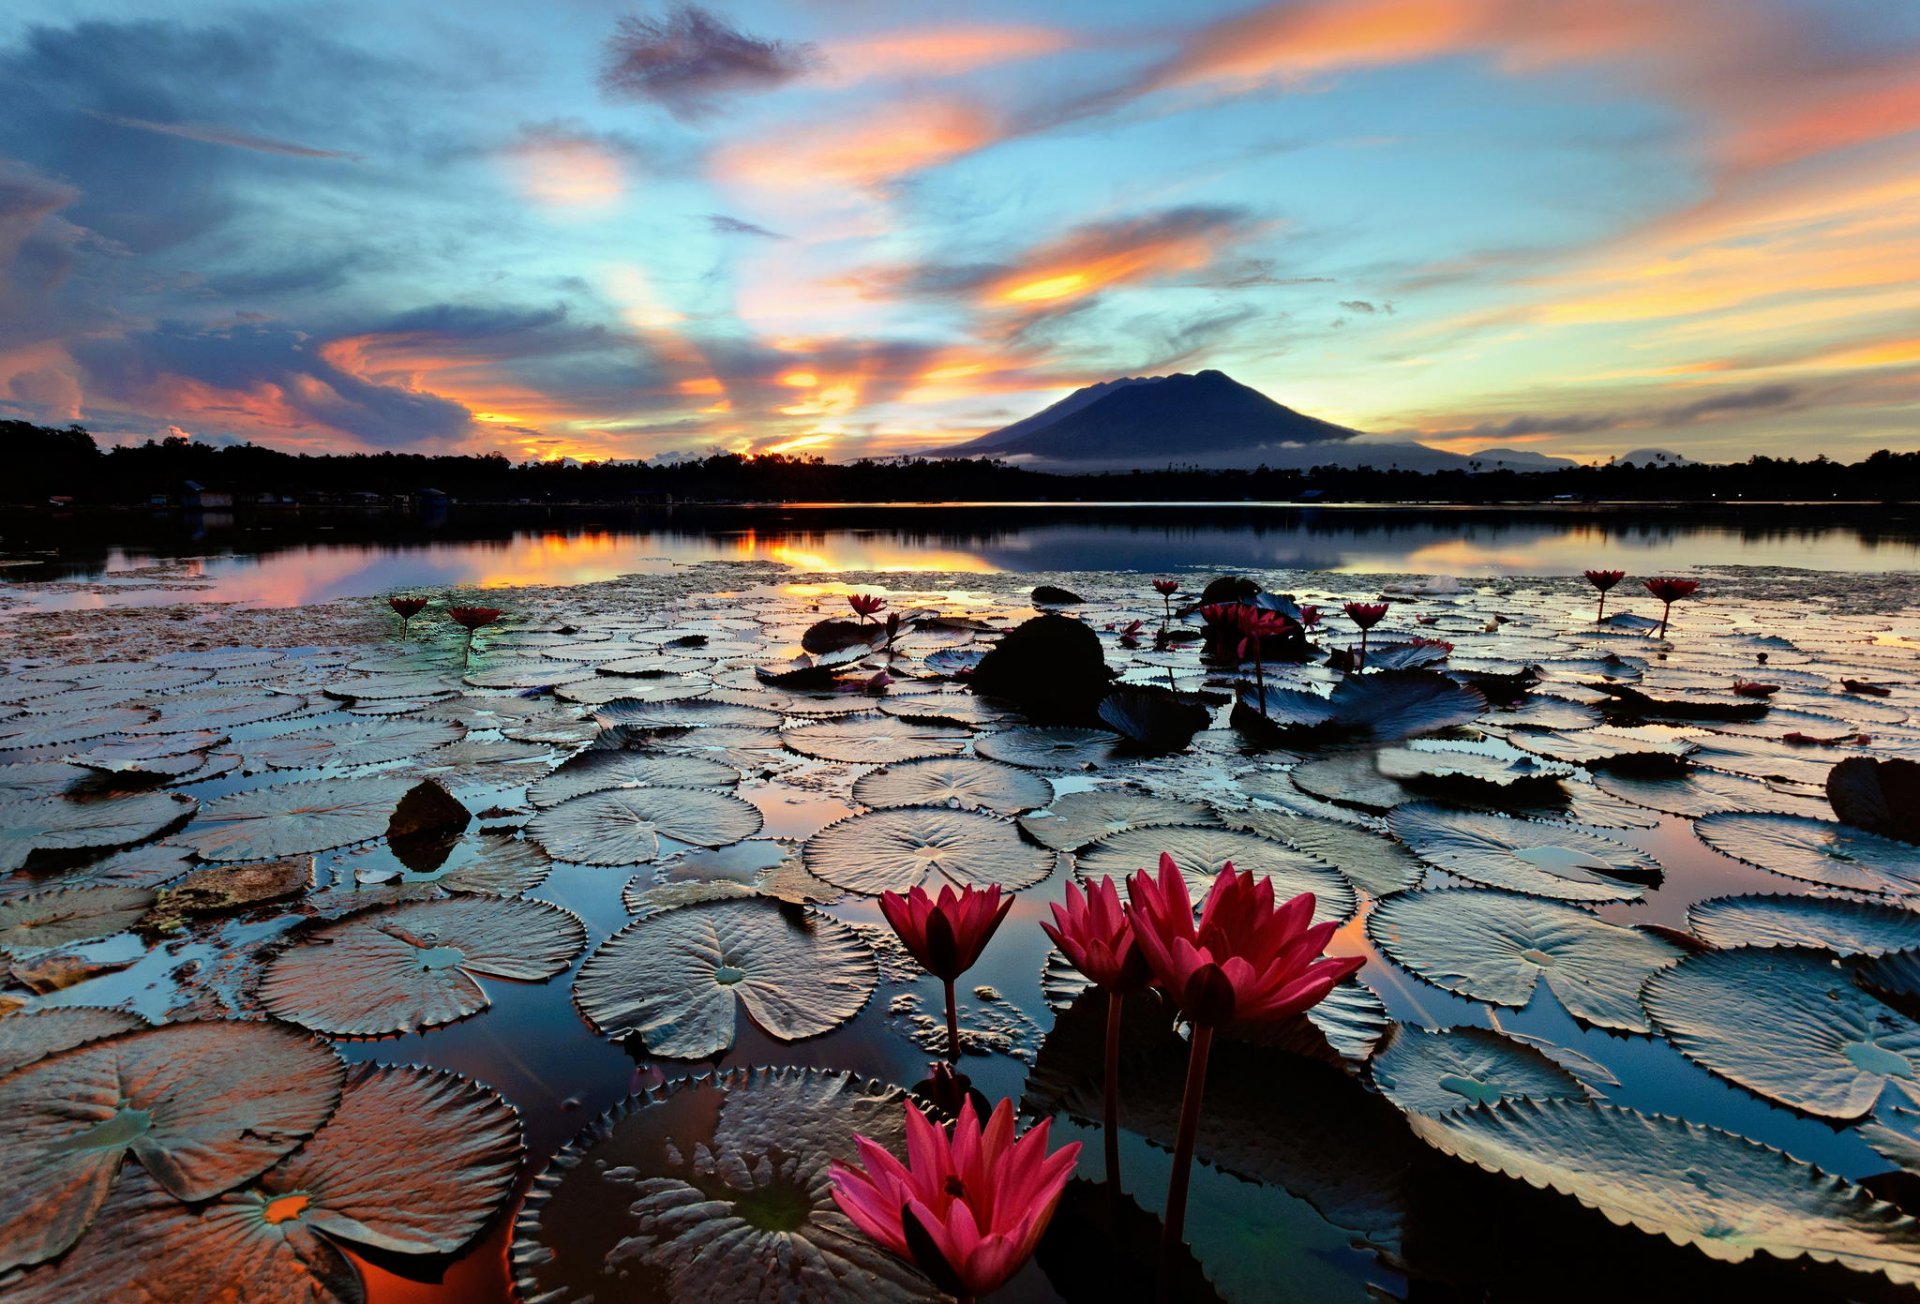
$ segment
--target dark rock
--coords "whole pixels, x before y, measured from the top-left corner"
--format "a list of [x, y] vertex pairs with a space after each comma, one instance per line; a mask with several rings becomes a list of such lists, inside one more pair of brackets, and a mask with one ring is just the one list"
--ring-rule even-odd
[[1880, 760], [1858, 755], [1839, 762], [1829, 772], [1826, 783], [1827, 796], [1837, 818], [1847, 824], [1879, 835], [1920, 844], [1920, 763], [1902, 759]]
[[1031, 590], [1030, 599], [1035, 606], [1052, 606], [1075, 605], [1083, 603], [1084, 599], [1071, 591], [1057, 586], [1042, 584]]
[[1006, 698], [1036, 719], [1072, 723], [1093, 723], [1100, 700], [1106, 695], [1112, 677], [1098, 634], [1081, 622], [1049, 612], [1026, 621], [1011, 631], [979, 661], [968, 682], [977, 693]]

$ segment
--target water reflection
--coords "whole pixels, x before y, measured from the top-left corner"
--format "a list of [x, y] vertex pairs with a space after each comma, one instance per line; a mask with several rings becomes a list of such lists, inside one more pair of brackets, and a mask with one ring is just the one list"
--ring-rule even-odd
[[[1461, 574], [1570, 574], [1603, 563], [1641, 574], [1696, 565], [1740, 564], [1883, 572], [1920, 567], [1920, 519], [1900, 508], [1709, 512], [1648, 509], [1309, 508], [1239, 504], [1117, 505], [1037, 504], [943, 506], [696, 508], [646, 512], [460, 511], [435, 522], [395, 514], [305, 513], [224, 521], [131, 517], [29, 521], [8, 531], [18, 553], [44, 553], [7, 572], [36, 607], [62, 607], [179, 601], [182, 586], [209, 600], [287, 607], [398, 588], [581, 583], [704, 561], [780, 561], [802, 571], [987, 572], [1093, 569], [1184, 570], [1260, 569]], [[36, 581], [98, 582], [101, 593], [48, 593]]]

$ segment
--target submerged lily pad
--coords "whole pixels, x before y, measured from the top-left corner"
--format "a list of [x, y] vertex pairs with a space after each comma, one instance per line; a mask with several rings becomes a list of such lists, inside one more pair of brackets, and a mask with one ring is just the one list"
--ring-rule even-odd
[[1023, 815], [1018, 822], [1023, 831], [1040, 842], [1059, 851], [1072, 851], [1104, 837], [1137, 828], [1167, 825], [1203, 825], [1218, 821], [1212, 809], [1201, 803], [1148, 795], [1128, 789], [1099, 789], [1061, 795], [1046, 809]]
[[1577, 826], [1457, 810], [1424, 804], [1400, 807], [1389, 815], [1389, 829], [1421, 858], [1459, 877], [1488, 886], [1573, 901], [1619, 901], [1641, 898], [1649, 880], [1658, 881], [1659, 864], [1633, 848]]
[[537, 1180], [517, 1219], [510, 1255], [519, 1296], [552, 1304], [630, 1298], [758, 1304], [837, 1304], [854, 1298], [872, 1304], [929, 1304], [946, 1298], [914, 1268], [865, 1237], [832, 1201], [829, 1163], [859, 1161], [852, 1137], [862, 1135], [898, 1155], [905, 1156], [904, 1091], [850, 1074], [812, 1068], [740, 1070], [678, 1081], [618, 1106], [560, 1152]]
[[528, 826], [528, 836], [541, 843], [555, 859], [598, 865], [625, 865], [651, 862], [661, 856], [661, 837], [698, 846], [719, 847], [751, 836], [763, 826], [763, 814], [750, 803], [730, 795], [701, 789], [663, 787], [614, 789], [572, 798], [540, 812]]
[[1714, 947], [1807, 947], [1848, 955], [1877, 955], [1920, 947], [1920, 912], [1891, 905], [1842, 899], [1783, 895], [1753, 895], [1716, 898], [1695, 903], [1689, 908], [1688, 925], [1695, 934]]
[[1731, 857], [1788, 877], [1833, 887], [1904, 897], [1920, 894], [1920, 846], [1892, 840], [1835, 822], [1801, 816], [1759, 813], [1719, 813], [1697, 820], [1694, 832], [1711, 847]]
[[591, 750], [578, 754], [529, 787], [528, 800], [536, 807], [549, 807], [585, 794], [615, 789], [641, 787], [727, 788], [739, 783], [739, 771], [717, 761], [691, 756], [663, 756], [615, 750]]
[[331, 1115], [339, 1099], [345, 1068], [331, 1050], [301, 1033], [262, 1022], [214, 1021], [173, 1024], [101, 1040], [48, 1056], [0, 1079], [0, 1167], [9, 1177], [0, 1187], [0, 1270], [52, 1259], [80, 1239], [109, 1195], [126, 1155], [131, 1154], [174, 1199], [204, 1201], [243, 1183], [295, 1148]]
[[192, 798], [174, 793], [146, 793], [130, 796], [76, 802], [62, 797], [47, 797], [0, 804], [0, 871], [18, 870], [26, 865], [35, 852], [94, 849], [126, 845], [153, 837], [194, 813], [198, 806]]
[[891, 766], [862, 776], [852, 787], [853, 800], [874, 808], [947, 805], [1012, 813], [1048, 805], [1055, 793], [1047, 779], [1018, 768], [979, 758], [955, 757], [919, 760]]
[[1575, 1018], [1601, 1027], [1640, 1032], [1652, 1030], [1637, 995], [1649, 974], [1682, 958], [1681, 949], [1649, 933], [1608, 923], [1572, 906], [1484, 888], [1449, 888], [1402, 893], [1383, 900], [1368, 918], [1368, 935], [1383, 952], [1418, 976], [1442, 988], [1473, 999], [1516, 1008], [1529, 1004], [1541, 979]]
[[1414, 1131], [1433, 1146], [1482, 1168], [1571, 1196], [1619, 1225], [1636, 1227], [1726, 1262], [1742, 1262], [1762, 1253], [1789, 1260], [1806, 1257], [1910, 1284], [1920, 1281], [1920, 1224], [1856, 1186], [1769, 1147], [1720, 1130], [1609, 1105], [1558, 1101], [1510, 1101], [1488, 1109], [1409, 1119]]
[[1850, 983], [1829, 956], [1813, 952], [1762, 948], [1744, 948], [1693, 955], [1647, 982], [1643, 1002], [1661, 1031], [1688, 1057], [1716, 1074], [1794, 1108], [1836, 1119], [1855, 1118], [1869, 1112], [1889, 1083], [1920, 1101], [1920, 1026]]
[[49, 1055], [108, 1037], [146, 1027], [146, 1021], [138, 1015], [121, 1010], [81, 1006], [55, 1007], [24, 1011], [0, 1019], [0, 1077]]
[[350, 916], [310, 932], [271, 961], [260, 984], [261, 1000], [274, 1016], [330, 1035], [375, 1036], [440, 1026], [486, 1009], [491, 1001], [476, 976], [539, 981], [565, 970], [585, 944], [585, 927], [573, 913], [543, 901], [457, 895], [444, 900], [415, 902]]
[[786, 746], [800, 754], [821, 759], [856, 763], [889, 764], [920, 758], [956, 755], [963, 751], [972, 732], [964, 727], [912, 720], [897, 716], [876, 713], [790, 727], [781, 733]]
[[1132, 830], [1103, 838], [1078, 856], [1077, 872], [1088, 881], [1110, 874], [1119, 883], [1142, 868], [1156, 873], [1160, 854], [1171, 855], [1184, 876], [1197, 906], [1226, 864], [1272, 881], [1277, 901], [1308, 891], [1316, 896], [1315, 922], [1348, 919], [1358, 907], [1352, 886], [1333, 869], [1294, 849], [1254, 834], [1226, 829], [1170, 826]]
[[154, 904], [155, 893], [144, 888], [124, 886], [55, 887], [0, 900], [0, 952], [37, 950], [106, 937], [135, 927]]
[[804, 846], [805, 867], [820, 878], [839, 887], [871, 895], [923, 886], [936, 893], [941, 884], [1019, 889], [1038, 883], [1050, 874], [1056, 861], [1053, 851], [1025, 843], [1014, 826], [984, 814], [943, 808], [906, 807], [878, 811], [841, 820], [818, 831]]
[[737, 1010], [744, 1009], [759, 1027], [778, 1040], [791, 1041], [826, 1033], [856, 1015], [872, 994], [879, 974], [872, 949], [856, 930], [833, 917], [809, 911], [796, 919], [770, 901], [726, 901], [667, 910], [637, 922], [611, 937], [585, 962], [574, 984], [575, 1004], [601, 1034], [616, 1040], [636, 1034], [652, 1056], [693, 1059], [721, 1053], [733, 1045]]
[[192, 825], [178, 839], [209, 861], [230, 861], [272, 859], [331, 850], [384, 835], [397, 804], [416, 785], [408, 777], [383, 775], [366, 777], [312, 780], [238, 793], [209, 802]]
[[1434, 1032], [1401, 1024], [1371, 1063], [1373, 1081], [1385, 1096], [1406, 1112], [1435, 1115], [1512, 1099], [1587, 1099], [1579, 1080], [1536, 1048], [1487, 1029], [1467, 1025]]

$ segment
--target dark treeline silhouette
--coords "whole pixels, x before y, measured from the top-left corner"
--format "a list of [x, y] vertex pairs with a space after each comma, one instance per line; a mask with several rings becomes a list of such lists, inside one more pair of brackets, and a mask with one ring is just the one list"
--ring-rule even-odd
[[1230, 471], [1169, 468], [1126, 473], [1058, 475], [986, 460], [913, 458], [829, 463], [817, 458], [723, 454], [668, 463], [513, 463], [503, 455], [291, 454], [250, 444], [215, 446], [177, 437], [101, 450], [86, 429], [0, 421], [0, 445], [9, 466], [0, 500], [39, 504], [58, 496], [82, 505], [136, 505], [176, 492], [188, 481], [246, 502], [266, 494], [306, 503], [365, 493], [389, 498], [433, 490], [468, 503], [774, 502], [1031, 501], [1285, 501], [1307, 494], [1332, 501], [1484, 503], [1557, 499], [1671, 501], [1909, 501], [1920, 499], [1920, 452], [1881, 451], [1850, 465], [1820, 456], [1807, 461], [1756, 456], [1740, 464], [1638, 467], [1590, 466], [1535, 473], [1336, 468]]

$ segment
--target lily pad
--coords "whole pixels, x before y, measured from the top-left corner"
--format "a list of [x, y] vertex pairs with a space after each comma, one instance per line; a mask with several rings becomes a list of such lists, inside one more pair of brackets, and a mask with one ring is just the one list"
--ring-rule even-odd
[[172, 1024], [97, 1041], [48, 1056], [0, 1079], [0, 1165], [9, 1177], [0, 1187], [0, 1270], [52, 1259], [80, 1239], [109, 1195], [128, 1153], [175, 1199], [200, 1202], [240, 1185], [298, 1146], [332, 1114], [340, 1096], [344, 1067], [331, 1050], [301, 1033], [262, 1022], [213, 1021]]
[[786, 1042], [830, 1032], [859, 1012], [876, 987], [878, 971], [872, 948], [856, 930], [833, 917], [809, 911], [796, 920], [773, 902], [727, 901], [668, 910], [634, 923], [611, 937], [585, 962], [573, 986], [576, 1005], [599, 1033], [616, 1040], [637, 1035], [650, 1055], [694, 1059], [722, 1053], [734, 1044], [737, 1011], [743, 1009], [765, 1033]]
[[1090, 881], [1109, 874], [1119, 883], [1141, 869], [1153, 870], [1161, 854], [1171, 855], [1184, 876], [1197, 906], [1228, 861], [1238, 869], [1272, 881], [1277, 901], [1308, 891], [1316, 896], [1315, 921], [1342, 920], [1352, 917], [1358, 905], [1352, 886], [1333, 869], [1296, 850], [1258, 835], [1229, 829], [1171, 826], [1128, 830], [1102, 839], [1077, 856], [1077, 874]]
[[91, 771], [88, 767], [63, 761], [33, 761], [0, 766], [0, 808], [22, 800], [61, 795], [83, 780], [90, 777]]
[[325, 766], [355, 766], [381, 764], [411, 758], [420, 753], [458, 741], [466, 730], [450, 721], [426, 719], [373, 719], [289, 733], [241, 745], [249, 769], [298, 769]]
[[862, 1135], [898, 1155], [905, 1155], [904, 1091], [851, 1074], [817, 1069], [748, 1069], [680, 1080], [618, 1106], [560, 1152], [535, 1183], [517, 1218], [510, 1255], [518, 1295], [557, 1304], [630, 1298], [758, 1304], [835, 1304], [856, 1298], [869, 1304], [931, 1304], [945, 1298], [918, 1271], [862, 1234], [831, 1200], [831, 1160], [859, 1161], [852, 1137]]
[[1920, 947], [1920, 912], [1890, 905], [1844, 899], [1781, 895], [1753, 895], [1716, 898], [1695, 903], [1688, 911], [1689, 928], [1713, 947], [1806, 947], [1848, 955], [1878, 955]]
[[1343, 679], [1326, 698], [1304, 690], [1270, 687], [1266, 690], [1264, 718], [1243, 704], [1236, 712], [1236, 724], [1244, 713], [1253, 728], [1274, 730], [1286, 744], [1316, 744], [1339, 740], [1387, 743], [1471, 722], [1488, 708], [1482, 693], [1429, 670], [1395, 670]]
[[1013, 813], [1045, 806], [1054, 799], [1054, 789], [1046, 779], [1019, 768], [977, 758], [955, 757], [919, 760], [892, 766], [866, 774], [854, 783], [851, 795], [856, 802], [875, 808], [948, 805]]
[[143, 1017], [122, 1010], [80, 1006], [55, 1006], [32, 1011], [23, 1011], [0, 1019], [0, 1077], [51, 1054], [148, 1026]]
[[1467, 1026], [1431, 1032], [1401, 1024], [1371, 1063], [1374, 1083], [1389, 1100], [1410, 1113], [1437, 1115], [1512, 1099], [1587, 1099], [1587, 1094], [1578, 1079], [1537, 1049], [1488, 1029]]
[[1726, 855], [1784, 876], [1832, 887], [1903, 897], [1920, 894], [1920, 846], [1889, 839], [1836, 822], [1800, 816], [1762, 813], [1718, 813], [1696, 821], [1694, 831], [1708, 845]]
[[1417, 887], [1428, 871], [1427, 865], [1400, 843], [1354, 824], [1288, 812], [1275, 812], [1257, 808], [1235, 814], [1231, 821], [1265, 837], [1279, 841], [1336, 869], [1359, 888], [1377, 897]]
[[414, 902], [346, 917], [308, 933], [269, 962], [259, 990], [263, 1003], [274, 1016], [334, 1036], [374, 1036], [440, 1026], [486, 1009], [491, 1001], [475, 975], [527, 981], [543, 980], [565, 970], [585, 944], [585, 927], [573, 913], [543, 901], [457, 895], [444, 900]]
[[701, 789], [656, 787], [607, 790], [573, 798], [541, 811], [528, 826], [528, 836], [541, 843], [555, 859], [595, 865], [643, 864], [660, 858], [662, 837], [697, 846], [717, 848], [757, 834], [764, 822], [761, 812], [750, 803], [730, 795]]
[[1769, 1147], [1721, 1130], [1610, 1105], [1557, 1101], [1509, 1101], [1489, 1109], [1409, 1119], [1415, 1133], [1437, 1148], [1479, 1167], [1568, 1195], [1620, 1226], [1633, 1226], [1726, 1262], [1743, 1262], [1763, 1253], [1790, 1260], [1805, 1257], [1910, 1284], [1920, 1281], [1920, 1226], [1893, 1206], [1874, 1199], [1866, 1191]]
[[154, 719], [155, 713], [142, 707], [110, 707], [93, 711], [52, 711], [31, 713], [0, 722], [0, 749], [12, 751], [69, 744], [137, 728]]
[[1422, 804], [1397, 808], [1389, 815], [1389, 829], [1423, 859], [1461, 878], [1488, 886], [1573, 901], [1618, 901], [1639, 899], [1650, 881], [1658, 881], [1661, 869], [1655, 861], [1635, 849], [1582, 827]]
[[191, 797], [170, 793], [144, 793], [138, 795], [82, 801], [57, 796], [0, 804], [0, 871], [20, 870], [36, 852], [67, 851], [123, 846], [155, 836], [194, 813], [198, 806]]
[[1018, 823], [1029, 836], [1058, 851], [1072, 851], [1104, 837], [1131, 829], [1168, 825], [1201, 825], [1218, 822], [1213, 810], [1202, 803], [1153, 796], [1128, 789], [1100, 789], [1060, 795], [1048, 808], [1021, 816]]
[[312, 780], [237, 793], [208, 803], [193, 824], [178, 838], [204, 859], [214, 861], [275, 859], [335, 849], [384, 835], [397, 804], [415, 784], [407, 777], [381, 775], [365, 777]]
[[702, 757], [748, 771], [763, 769], [778, 760], [782, 753], [782, 736], [777, 730], [731, 726], [706, 726], [673, 732], [651, 733], [646, 738], [646, 749], [676, 754]]
[[1122, 759], [1120, 750], [1124, 742], [1120, 736], [1107, 730], [1065, 726], [1012, 728], [977, 738], [974, 743], [975, 754], [1021, 767], [1054, 770], [1102, 768]]
[[1643, 1002], [1659, 1028], [1686, 1056], [1711, 1071], [1767, 1097], [1806, 1112], [1839, 1120], [1867, 1114], [1890, 1083], [1911, 1101], [1920, 1100], [1920, 1026], [1848, 982], [1831, 957], [1815, 952], [1765, 948], [1743, 948], [1693, 955], [1647, 982]]
[[732, 767], [706, 758], [686, 756], [661, 756], [626, 751], [590, 750], [575, 756], [529, 787], [528, 800], [537, 808], [549, 807], [588, 793], [636, 787], [727, 788], [738, 784], [741, 775]]
[[909, 720], [903, 717], [874, 713], [791, 727], [781, 732], [784, 743], [795, 752], [815, 758], [854, 763], [890, 764], [913, 759], [956, 755], [963, 751], [972, 732], [964, 727]]
[[155, 894], [144, 888], [121, 886], [82, 886], [53, 888], [0, 900], [0, 951], [24, 952], [106, 937], [135, 927], [154, 904]]
[[1527, 1005], [1541, 980], [1578, 1020], [1603, 1027], [1634, 1032], [1652, 1031], [1637, 996], [1648, 975], [1679, 960], [1684, 953], [1669, 942], [1645, 932], [1609, 923], [1573, 906], [1485, 888], [1452, 888], [1401, 893], [1380, 902], [1368, 919], [1368, 936], [1385, 954], [1427, 982], [1472, 999], [1517, 1008]]
[[822, 880], [853, 891], [872, 895], [922, 886], [934, 892], [943, 884], [1020, 889], [1042, 881], [1053, 871], [1055, 853], [1024, 842], [1014, 826], [984, 814], [940, 808], [909, 807], [877, 811], [838, 821], [815, 833], [804, 846], [805, 866]]
[[625, 726], [635, 729], [672, 729], [729, 727], [776, 730], [782, 721], [778, 712], [758, 707], [703, 699], [672, 701], [649, 701], [634, 699], [619, 699], [597, 707], [592, 717], [604, 727]]
[[1663, 813], [1694, 817], [1730, 811], [1787, 812], [1817, 816], [1825, 815], [1817, 793], [1713, 771], [1695, 770], [1680, 776], [1665, 777], [1606, 771], [1593, 776], [1597, 787], [1616, 797]]

